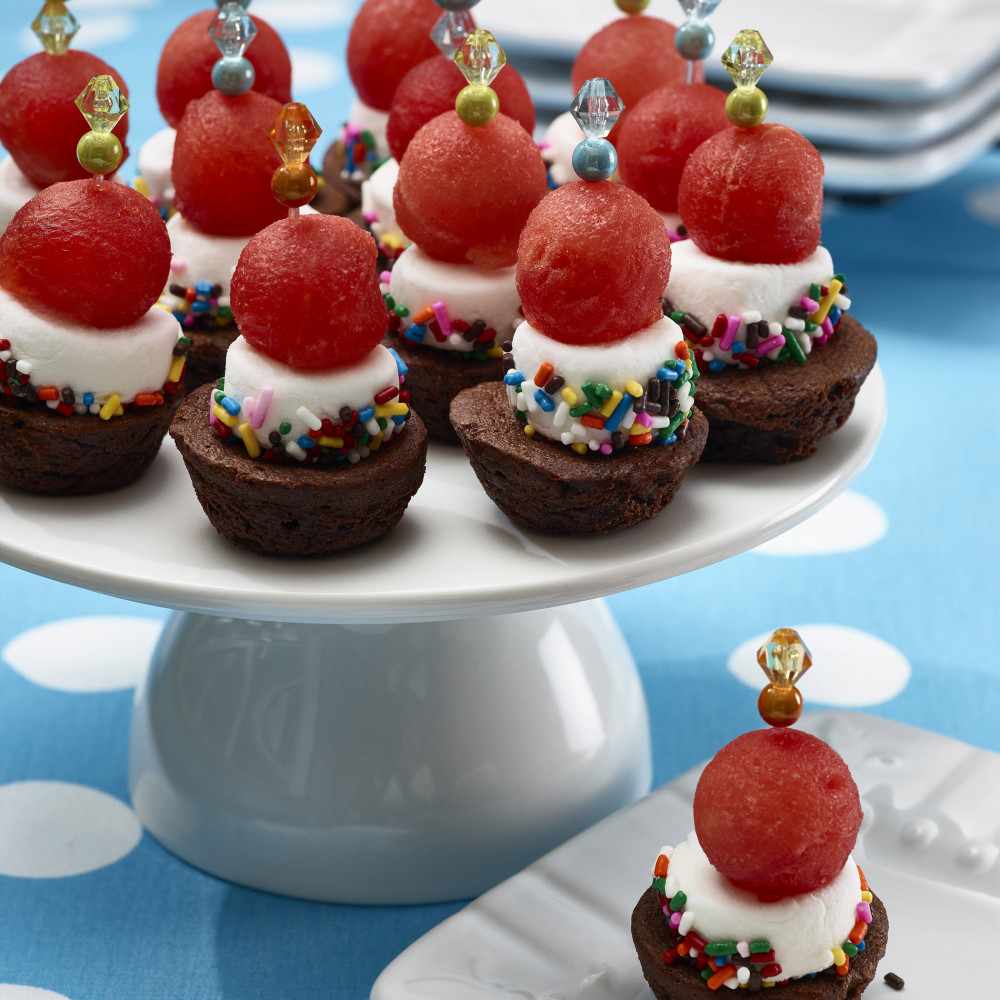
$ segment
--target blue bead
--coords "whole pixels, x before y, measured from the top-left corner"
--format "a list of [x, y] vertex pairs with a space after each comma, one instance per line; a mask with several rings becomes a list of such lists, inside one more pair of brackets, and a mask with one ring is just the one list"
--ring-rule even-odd
[[734, 341], [731, 347], [731, 353], [734, 355], [738, 355], [744, 353], [745, 350], [745, 346], [742, 342]]
[[249, 91], [253, 86], [255, 75], [253, 66], [244, 56], [237, 59], [221, 59], [216, 62], [212, 69], [211, 77], [213, 86], [222, 93], [228, 96], [239, 96]]
[[617, 154], [613, 146], [605, 139], [586, 139], [575, 147], [572, 159], [573, 168], [578, 176], [587, 181], [602, 181], [611, 177], [617, 166]]
[[725, 366], [724, 362], [716, 359], [711, 361], [708, 366], [710, 370], [717, 372], [724, 370]]
[[94, 402], [94, 397], [93, 393], [87, 392], [83, 396], [83, 403], [87, 406], [91, 406]]
[[297, 441], [297, 444], [304, 450], [310, 450], [316, 443], [312, 438], [306, 435], [302, 435]]
[[687, 22], [678, 27], [675, 36], [675, 46], [678, 52], [685, 60], [703, 60], [710, 54], [715, 40], [714, 33], [711, 28], [706, 22], [696, 19]]

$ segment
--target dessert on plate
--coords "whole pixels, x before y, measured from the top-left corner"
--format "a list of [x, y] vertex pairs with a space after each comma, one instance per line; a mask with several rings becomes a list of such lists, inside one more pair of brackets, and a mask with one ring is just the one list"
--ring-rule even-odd
[[[165, 43], [157, 68], [156, 91], [159, 108], [168, 126], [146, 140], [139, 149], [138, 158], [139, 175], [135, 182], [137, 190], [149, 197], [165, 217], [173, 211], [174, 189], [171, 172], [176, 129], [189, 102], [213, 89], [213, 71], [219, 60], [219, 51], [211, 34], [221, 15], [229, 13], [226, 8], [237, 4], [219, 4], [224, 10], [211, 9], [198, 12], [181, 23]], [[255, 15], [249, 29], [256, 40], [247, 58], [252, 88], [283, 104], [291, 100], [291, 64], [289, 55], [279, 35], [266, 21]]]
[[[682, 83], [688, 78], [688, 59], [680, 55], [675, 45], [676, 27], [665, 20], [643, 14], [650, 0], [615, 0], [616, 6], [627, 15], [611, 22], [588, 39], [581, 48], [574, 61], [571, 72], [572, 91], [576, 94], [589, 78], [606, 78], [612, 83], [627, 108], [632, 108], [650, 91], [669, 84]], [[585, 137], [571, 114], [565, 112], [555, 118], [546, 131], [542, 145], [554, 187], [573, 181], [577, 178], [572, 163], [574, 150]], [[693, 80], [703, 83], [704, 75], [700, 63], [695, 63]], [[609, 138], [612, 143], [617, 143], [617, 127]], [[619, 129], [630, 112], [626, 111], [619, 123]]]
[[238, 4], [226, 4], [212, 26], [212, 35], [222, 54], [213, 76], [217, 87], [188, 102], [177, 128], [172, 170], [176, 209], [167, 224], [173, 254], [169, 278], [160, 301], [178, 317], [191, 341], [187, 383], [188, 391], [220, 377], [227, 348], [238, 332], [229, 303], [231, 276], [241, 253], [251, 236], [286, 214], [270, 193], [271, 177], [281, 161], [266, 133], [282, 107], [275, 99], [248, 87], [253, 78], [244, 52], [254, 39], [253, 22]]
[[[79, 163], [76, 153], [80, 133], [78, 115], [73, 103], [94, 76], [109, 75], [120, 81], [122, 76], [95, 55], [68, 47], [79, 28], [77, 20], [60, 0], [48, 0], [31, 26], [46, 50], [17, 63], [0, 81], [0, 141], [9, 154], [0, 163], [0, 234], [4, 230], [20, 207], [46, 187], [61, 181], [85, 179], [90, 175]], [[122, 122], [119, 138], [126, 156], [127, 122]], [[127, 87], [122, 83], [122, 91], [127, 95]]]
[[319, 556], [372, 541], [397, 523], [423, 478], [427, 437], [419, 418], [409, 410], [409, 393], [403, 386], [406, 368], [397, 355], [381, 344], [387, 318], [375, 271], [376, 248], [372, 237], [346, 218], [298, 212], [316, 191], [308, 156], [321, 131], [302, 104], [285, 105], [270, 133], [285, 162], [275, 173], [272, 190], [290, 214], [252, 237], [242, 253], [232, 282], [232, 307], [242, 333], [231, 345], [218, 386], [207, 385], [185, 398], [171, 429], [205, 513], [218, 532], [262, 555]]
[[778, 629], [758, 652], [758, 660], [770, 680], [757, 702], [762, 718], [771, 728], [747, 732], [723, 747], [705, 767], [694, 797], [694, 830], [683, 843], [662, 848], [654, 862], [652, 884], [638, 901], [632, 916], [632, 935], [643, 973], [657, 1000], [696, 1000], [723, 986], [755, 993], [773, 987], [773, 996], [812, 1000], [857, 1000], [874, 977], [888, 937], [887, 911], [851, 855], [863, 817], [858, 790], [843, 759], [826, 742], [790, 727], [799, 717], [802, 701], [794, 683], [811, 664], [810, 653], [794, 629]]
[[767, 101], [755, 82], [771, 62], [771, 54], [757, 31], [740, 31], [722, 58], [736, 86], [727, 99], [727, 113], [733, 125], [707, 139], [687, 158], [678, 192], [678, 206], [690, 239], [676, 244], [669, 288], [664, 293], [664, 310], [682, 326], [702, 372], [698, 403], [712, 427], [703, 459], [716, 461], [781, 463], [811, 456], [820, 438], [842, 426], [852, 411], [856, 395], [876, 359], [875, 339], [845, 311], [850, 307], [845, 276], [836, 272], [829, 250], [820, 244], [823, 164], [817, 150], [800, 134], [785, 126], [763, 122]]
[[450, 407], [451, 420], [483, 488], [508, 517], [525, 526], [553, 533], [603, 533], [655, 517], [671, 499], [703, 448], [708, 425], [693, 407], [697, 369], [680, 327], [660, 310], [660, 286], [670, 275], [671, 246], [667, 230], [653, 209], [636, 192], [608, 180], [615, 168], [615, 150], [605, 139], [620, 111], [621, 102], [608, 80], [588, 80], [573, 106], [587, 139], [573, 159], [583, 181], [563, 186], [547, 196], [532, 213], [519, 238], [516, 278], [525, 318], [505, 348], [503, 382], [478, 385], [459, 394]]
[[354, 19], [349, 35], [346, 55], [348, 71], [357, 94], [340, 135], [327, 151], [323, 160], [323, 181], [314, 207], [323, 213], [350, 216], [360, 222], [361, 184], [389, 155], [386, 137], [386, 126], [395, 89], [408, 70], [438, 52], [431, 32], [442, 18], [435, 0], [365, 0]]
[[489, 85], [506, 62], [502, 51], [489, 31], [476, 31], [468, 35], [454, 59], [469, 82], [454, 101], [456, 110], [440, 115], [421, 127], [409, 144], [401, 162], [394, 192], [394, 210], [401, 229], [412, 241], [382, 278], [390, 315], [389, 339], [406, 363], [419, 412], [432, 437], [456, 441], [448, 415], [449, 403], [462, 388], [503, 378], [501, 343], [509, 338], [521, 316], [514, 269], [519, 235], [531, 211], [547, 192], [544, 162], [533, 139], [517, 122], [498, 111], [498, 97]]
[[76, 102], [93, 129], [78, 142], [80, 163], [96, 177], [50, 184], [20, 209], [0, 239], [0, 421], [0, 482], [32, 492], [59, 495], [105, 492], [133, 482], [153, 461], [179, 399], [187, 344], [173, 315], [155, 304], [169, 267], [170, 251], [165, 225], [154, 207], [135, 190], [107, 179], [122, 160], [122, 146], [111, 130], [128, 108], [127, 100], [109, 75], [92, 79]]

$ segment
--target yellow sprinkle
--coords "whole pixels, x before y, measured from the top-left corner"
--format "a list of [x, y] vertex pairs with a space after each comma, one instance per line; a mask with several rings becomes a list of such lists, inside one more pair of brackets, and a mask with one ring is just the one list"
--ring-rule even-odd
[[238, 431], [245, 445], [249, 457], [256, 458], [260, 455], [260, 449], [259, 444], [252, 428], [249, 422], [245, 422], [239, 425]]
[[776, 981], [774, 980], [767, 980], [762, 983], [763, 988], [775, 987]]
[[527, 436], [532, 437], [536, 434], [536, 429], [534, 425], [529, 424], [525, 424], [524, 428], [524, 432]]
[[575, 390], [567, 386], [562, 388], [561, 393], [562, 397], [570, 407], [576, 406], [580, 400]]
[[150, 192], [148, 185], [142, 176], [139, 176], [134, 179], [133, 185], [135, 190], [146, 198], [149, 198]]
[[172, 308], [162, 301], [158, 300], [155, 304], [162, 309], [168, 312], [172, 312]]
[[384, 404], [378, 404], [374, 406], [375, 416], [388, 417], [399, 415], [405, 415], [409, 410], [408, 404], [397, 402], [392, 402]]
[[486, 353], [489, 358], [502, 358], [504, 353], [502, 347], [498, 346], [491, 347], [493, 348], [488, 349]]
[[581, 455], [586, 454], [588, 450], [588, 446], [582, 442], [576, 442], [571, 445], [571, 449], [575, 451], [576, 453]]
[[625, 387], [627, 392], [632, 396], [637, 398], [642, 395], [643, 390], [640, 384], [636, 380], [631, 380], [627, 382]]
[[610, 417], [623, 397], [621, 392], [614, 389], [611, 396], [600, 409], [600, 414], [606, 418]]
[[183, 372], [186, 361], [186, 356], [177, 356], [174, 359], [169, 370], [167, 378], [167, 382], [175, 382], [179, 380]]
[[344, 438], [326, 436], [319, 436], [318, 443], [321, 447], [344, 448]]
[[392, 233], [385, 233], [381, 238], [382, 244], [392, 249], [397, 249], [403, 247], [403, 241], [396, 235]]
[[873, 897], [871, 891], [866, 890], [861, 893], [862, 900], [869, 903], [873, 902]]
[[835, 966], [840, 966], [844, 964], [846, 960], [846, 955], [842, 948], [836, 946], [832, 951]]
[[820, 300], [819, 309], [808, 317], [809, 321], [819, 324], [823, 322], [837, 297], [842, 287], [842, 283], [837, 279], [833, 279], [829, 282], [828, 289], [828, 293]]
[[231, 428], [236, 426], [238, 422], [238, 417], [230, 414], [218, 404], [213, 404], [211, 411], [222, 423]]
[[651, 430], [645, 427], [637, 421], [635, 421], [628, 430], [629, 436], [637, 436], [647, 433]]
[[110, 419], [113, 415], [120, 415], [123, 411], [120, 406], [121, 401], [119, 395], [112, 393], [102, 406], [99, 412], [100, 418], [106, 421]]
[[367, 446], [371, 452], [377, 452], [383, 443], [384, 434], [381, 430], [378, 434], [370, 439]]

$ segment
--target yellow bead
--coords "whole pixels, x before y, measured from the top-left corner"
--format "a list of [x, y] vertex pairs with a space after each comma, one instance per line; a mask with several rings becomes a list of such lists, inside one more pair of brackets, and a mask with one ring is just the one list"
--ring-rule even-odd
[[457, 114], [464, 123], [471, 126], [484, 126], [493, 121], [499, 111], [499, 102], [496, 94], [489, 86], [479, 85], [470, 85], [462, 89], [457, 96], [455, 106]]
[[302, 164], [288, 163], [277, 168], [272, 176], [271, 184], [273, 196], [281, 203], [291, 208], [306, 205], [315, 197], [318, 187], [316, 174], [308, 163]]
[[122, 144], [114, 134], [91, 131], [82, 136], [77, 145], [77, 158], [82, 167], [93, 174], [104, 175], [113, 173], [121, 163], [123, 156]]
[[735, 126], [741, 128], [750, 128], [763, 122], [766, 117], [768, 106], [768, 100], [764, 92], [758, 88], [738, 88], [730, 92], [727, 98], [725, 108], [728, 119]]
[[622, 11], [627, 14], [636, 14], [640, 13], [647, 8], [649, 4], [649, 0], [615, 0], [616, 6]]
[[489, 31], [478, 29], [466, 36], [464, 43], [454, 54], [454, 61], [469, 84], [477, 84], [481, 86], [488, 86], [507, 62], [505, 54]]
[[107, 74], [100, 74], [92, 78], [78, 96], [74, 102], [92, 130], [103, 133], [111, 132], [130, 107], [128, 100], [117, 84], [113, 77]]
[[76, 19], [61, 0], [47, 0], [30, 27], [42, 43], [47, 53], [54, 55], [61, 55], [67, 51], [74, 36], [80, 28]]

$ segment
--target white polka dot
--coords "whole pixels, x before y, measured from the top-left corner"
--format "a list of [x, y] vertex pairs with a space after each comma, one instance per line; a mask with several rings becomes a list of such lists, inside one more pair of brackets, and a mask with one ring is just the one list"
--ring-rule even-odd
[[53, 781], [25, 781], [0, 786], [0, 875], [27, 878], [54, 878], [78, 875], [111, 865], [129, 854], [141, 840], [142, 828], [134, 813], [125, 803], [103, 792], [80, 785]]
[[328, 88], [340, 80], [343, 74], [342, 63], [332, 56], [320, 50], [296, 47], [290, 47], [289, 52], [292, 64], [292, 74], [293, 84], [296, 94], [319, 91]]
[[314, 31], [349, 24], [352, 20], [358, 4], [347, 0], [257, 0], [253, 4], [252, 15], [259, 15], [279, 32], [301, 30]]
[[[851, 627], [828, 624], [794, 625], [811, 652], [814, 664], [797, 685], [803, 696], [806, 710], [819, 704], [843, 707], [859, 707], [876, 705], [894, 698], [905, 689], [911, 674], [910, 662], [898, 649], [874, 635]], [[765, 633], [743, 642], [729, 657], [727, 666], [731, 674], [748, 686], [759, 691], [768, 681], [756, 661], [756, 650], [768, 639]]]
[[966, 207], [972, 216], [983, 222], [1000, 225], [1000, 185], [978, 189], [969, 193], [966, 197]]
[[56, 993], [48, 990], [29, 986], [0, 983], [0, 1000], [70, 1000], [65, 995]]
[[825, 555], [852, 551], [873, 545], [883, 537], [888, 529], [888, 519], [882, 508], [873, 500], [855, 491], [847, 491], [801, 523], [757, 547], [754, 551], [764, 555], [787, 556]]
[[2, 651], [3, 659], [16, 671], [27, 679], [41, 686], [69, 692], [98, 692], [118, 690], [136, 686], [145, 676], [153, 650], [161, 632], [162, 622], [153, 619], [111, 616], [95, 616], [60, 620], [25, 631], [10, 641]]

